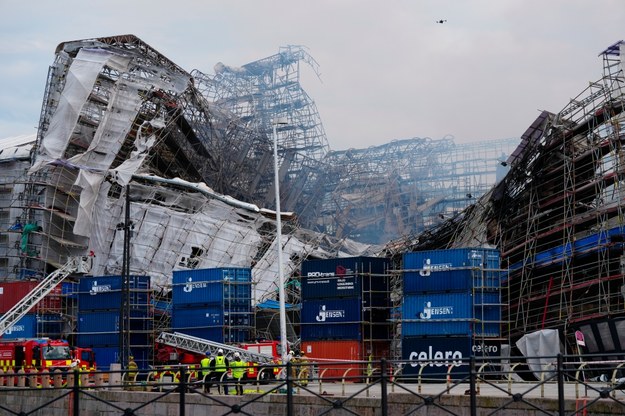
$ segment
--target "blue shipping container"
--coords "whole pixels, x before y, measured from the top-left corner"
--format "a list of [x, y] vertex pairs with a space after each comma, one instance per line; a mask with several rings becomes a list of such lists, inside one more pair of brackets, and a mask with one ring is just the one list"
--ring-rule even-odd
[[[79, 345], [94, 345], [107, 346], [119, 343], [119, 324], [120, 316], [119, 311], [97, 311], [93, 312], [79, 312], [77, 322]], [[149, 317], [147, 309], [144, 311], [131, 311], [130, 326], [131, 336], [136, 335], [143, 339], [142, 331], [151, 331], [153, 328], [153, 320]], [[140, 341], [143, 345], [146, 341]]]
[[[111, 364], [120, 362], [119, 345], [115, 346], [103, 347], [94, 347], [92, 348], [94, 352], [98, 370], [109, 371]], [[150, 368], [151, 361], [150, 349], [142, 348], [131, 348], [131, 353], [140, 370], [146, 370]]]
[[364, 292], [372, 292], [387, 293], [389, 289], [389, 282], [387, 274], [389, 263], [388, 258], [366, 257], [343, 258], [307, 260], [302, 263], [301, 270], [301, 291], [303, 300], [312, 299], [325, 299], [331, 297], [340, 297], [345, 298], [362, 296]]
[[[106, 311], [78, 312], [78, 332], [92, 333], [118, 331], [119, 329], [120, 312], [118, 311]], [[131, 310], [130, 317], [130, 330], [152, 330], [153, 324], [147, 309], [143, 311]]]
[[232, 282], [251, 283], [251, 268], [208, 268], [206, 269], [180, 270], [173, 271], [172, 282], [174, 285], [179, 284], [185, 284], [189, 282], [231, 281]]
[[500, 292], [490, 292], [438, 292], [410, 295], [404, 295], [402, 307], [402, 336], [443, 335], [469, 335], [498, 336], [500, 332], [501, 311]]
[[[93, 276], [81, 277], [79, 281], [79, 292], [81, 293], [96, 294], [122, 290], [122, 277], [118, 275], [114, 276]], [[145, 290], [150, 290], [150, 276], [130, 276], [129, 279], [130, 289]]]
[[469, 292], [454, 292], [452, 293], [434, 293], [410, 295], [404, 295], [402, 307], [402, 336], [430, 335], [470, 335], [471, 329], [473, 298]]
[[31, 338], [37, 337], [37, 314], [27, 314], [13, 325], [6, 330], [2, 336], [2, 339]]
[[305, 300], [302, 302], [301, 317], [301, 338], [306, 341], [338, 339], [357, 340], [362, 339], [361, 327], [362, 325], [362, 307], [360, 298], [336, 299], [336, 298], [323, 300]]
[[202, 305], [251, 305], [251, 283], [243, 283], [216, 281], [189, 281], [186, 283], [173, 285], [172, 303], [174, 308], [187, 307], [194, 307]]
[[52, 338], [62, 338], [64, 331], [65, 326], [65, 322], [60, 315], [56, 314], [47, 314], [43, 315], [38, 315], [37, 324], [37, 336], [42, 336]]
[[[107, 332], [105, 333], [80, 333], [76, 335], [77, 344], [81, 346], [90, 347], [113, 347], [119, 345], [120, 341], [120, 336], [119, 332]], [[131, 346], [139, 346], [144, 348], [149, 347], [152, 343], [151, 339], [153, 334], [145, 331], [141, 332], [137, 331], [131, 331], [129, 338]]]
[[229, 305], [251, 305], [252, 290], [251, 277], [251, 268], [218, 268], [216, 269], [206, 269], [177, 271], [173, 271], [173, 287], [172, 302], [175, 307], [194, 307], [198, 305], [220, 304]]
[[500, 288], [503, 275], [500, 269], [500, 255], [498, 250], [483, 248], [464, 248], [460, 249], [435, 250], [405, 253], [403, 257], [403, 270], [410, 270], [403, 273], [403, 293], [410, 293], [431, 292], [451, 290], [467, 290], [477, 287]]
[[[80, 279], [79, 284], [78, 302], [79, 310], [87, 311], [102, 310], [108, 310], [117, 308], [121, 305], [123, 297], [121, 276], [99, 276], [97, 277], [84, 277]], [[146, 309], [150, 302], [150, 276], [130, 276], [129, 281], [129, 301], [131, 309]]]
[[469, 360], [471, 356], [482, 358], [487, 357], [499, 357], [501, 353], [501, 340], [476, 340], [471, 337], [402, 337], [402, 360], [410, 360], [403, 368], [402, 375], [417, 376], [421, 370], [421, 376], [431, 379], [446, 380], [450, 365], [452, 368], [450, 374], [456, 378], [463, 378], [469, 375]]
[[[103, 347], [92, 347], [95, 354], [95, 357], [98, 370], [109, 371], [112, 363], [120, 363], [119, 354], [119, 346]], [[78, 345], [82, 347], [88, 347], [89, 344], [85, 345], [81, 344], [78, 340]]]
[[178, 308], [174, 307], [172, 311], [171, 324], [173, 331], [179, 331], [180, 329], [193, 328], [201, 328], [221, 326], [224, 324], [223, 309], [219, 306], [205, 306], [207, 307], [189, 308]]
[[79, 286], [77, 282], [62, 282], [61, 285], [62, 290], [62, 294], [71, 299], [73, 299], [77, 298], [77, 295], [79, 290]]

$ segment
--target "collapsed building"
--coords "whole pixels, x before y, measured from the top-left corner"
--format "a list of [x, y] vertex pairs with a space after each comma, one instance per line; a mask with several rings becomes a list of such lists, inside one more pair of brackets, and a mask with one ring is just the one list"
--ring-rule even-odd
[[393, 249], [398, 251], [477, 246], [490, 246], [499, 248], [507, 273], [506, 283], [508, 327], [507, 331], [513, 341], [529, 333], [546, 329], [557, 329], [571, 352], [584, 344], [584, 350], [592, 354], [625, 352], [625, 262], [624, 171], [625, 43], [620, 41], [602, 51], [603, 76], [585, 89], [556, 114], [544, 110], [524, 133], [519, 146], [504, 163], [511, 168], [506, 178], [461, 214], [424, 233], [397, 241]]
[[[456, 145], [450, 137], [440, 140], [414, 138], [360, 150], [331, 151], [316, 106], [299, 84], [301, 61], [316, 70], [317, 64], [302, 46], [282, 47], [278, 54], [238, 67], [216, 64], [215, 74], [184, 70], [133, 34], [60, 43], [48, 74], [37, 135], [6, 146], [0, 154], [3, 170], [2, 181], [0, 278], [6, 280], [40, 279], [60, 267], [72, 256], [94, 255], [93, 275], [149, 274], [156, 292], [168, 293], [173, 270], [219, 267], [252, 267], [255, 302], [277, 298], [277, 243], [281, 244], [285, 253], [284, 266], [286, 273], [296, 279], [300, 263], [307, 258], [381, 255], [385, 241], [409, 233], [418, 233], [469, 206], [501, 176], [502, 162], [518, 143], [518, 139], [497, 140], [469, 145]], [[277, 241], [273, 160], [273, 120], [286, 117], [288, 124], [275, 127], [279, 164], [280, 197], [285, 225], [281, 242]], [[288, 285], [288, 302], [298, 303], [297, 285]]]

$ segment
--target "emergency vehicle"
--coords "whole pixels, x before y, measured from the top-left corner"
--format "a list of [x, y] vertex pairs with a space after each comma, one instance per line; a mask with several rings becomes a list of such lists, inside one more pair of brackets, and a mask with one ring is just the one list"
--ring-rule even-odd
[[[241, 344], [240, 347], [256, 354], [260, 354], [273, 357], [273, 362], [279, 365], [281, 362], [281, 345], [279, 341], [257, 341], [259, 342]], [[255, 361], [248, 361], [247, 377], [252, 380], [257, 379], [259, 370], [259, 363]], [[274, 367], [270, 370], [266, 370], [261, 373], [261, 378], [264, 380], [277, 378], [280, 371], [280, 367]], [[267, 366], [267, 363], [260, 365]]]
[[72, 368], [73, 357], [69, 343], [65, 340], [55, 340], [47, 338], [21, 338], [23, 339], [0, 340], [0, 368], [5, 372], [11, 370], [16, 373], [21, 369], [25, 371], [33, 369], [52, 372], [57, 369], [66, 371]]
[[92, 349], [88, 348], [76, 347], [71, 347], [71, 353], [73, 361], [77, 363], [78, 367], [83, 371], [94, 371], [97, 369], [95, 353]]
[[[163, 361], [169, 359], [171, 365], [174, 361], [178, 364], [195, 364], [195, 366], [188, 366], [189, 369], [197, 369], [206, 352], [210, 352], [212, 356], [216, 356], [219, 349], [223, 350], [231, 360], [234, 353], [238, 353], [242, 360], [246, 362], [248, 366], [247, 375], [248, 379], [256, 379], [261, 367], [272, 369], [261, 372], [262, 380], [275, 379], [280, 372], [280, 367], [274, 367], [280, 364], [281, 350], [279, 341], [263, 341], [251, 343], [245, 343], [234, 346], [200, 338], [177, 332], [172, 333], [162, 332], [155, 341], [158, 345], [157, 350], [163, 352]], [[173, 347], [167, 349], [165, 346]]]

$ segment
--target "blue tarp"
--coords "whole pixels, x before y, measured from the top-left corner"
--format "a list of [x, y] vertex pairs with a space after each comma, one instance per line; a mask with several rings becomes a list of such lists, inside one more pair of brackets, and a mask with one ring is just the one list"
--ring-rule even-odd
[[[273, 300], [267, 300], [263, 302], [256, 305], [257, 308], [262, 309], [272, 309], [279, 310], [279, 301]], [[285, 303], [285, 309], [288, 310], [296, 310], [301, 308], [302, 307], [298, 304], [293, 304]]]

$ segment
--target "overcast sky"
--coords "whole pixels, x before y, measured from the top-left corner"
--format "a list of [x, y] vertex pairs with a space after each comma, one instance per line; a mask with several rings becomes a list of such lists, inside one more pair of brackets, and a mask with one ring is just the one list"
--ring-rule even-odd
[[361, 148], [410, 137], [442, 138], [450, 134], [459, 143], [521, 136], [542, 109], [557, 112], [589, 84], [602, 76], [602, 61], [598, 54], [615, 42], [625, 39], [625, 0], [401, 0], [397, 1], [341, 0], [223, 0], [168, 0], [87, 2], [83, 0], [31, 1], [0, 0], [0, 138], [36, 132], [48, 67], [53, 62], [56, 45], [64, 41], [127, 34], [137, 36], [183, 68], [212, 74], [216, 62], [237, 66], [275, 54], [282, 45], [303, 45], [320, 66], [321, 80], [308, 68], [303, 68], [303, 86], [316, 104], [332, 149]]

